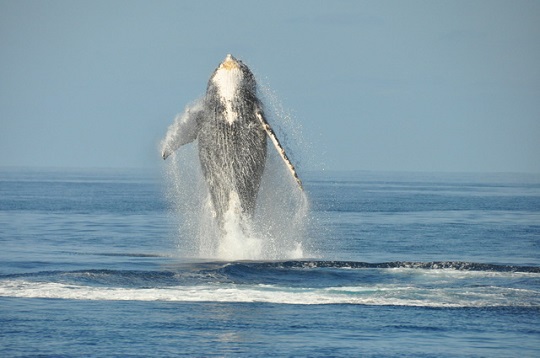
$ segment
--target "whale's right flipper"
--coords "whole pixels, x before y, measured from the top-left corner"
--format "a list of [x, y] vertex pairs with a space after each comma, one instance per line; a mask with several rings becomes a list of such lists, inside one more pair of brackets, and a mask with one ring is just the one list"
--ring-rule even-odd
[[284, 149], [281, 145], [277, 137], [272, 129], [269, 124], [264, 117], [261, 109], [257, 109], [255, 114], [258, 119], [263, 127], [268, 136], [271, 140], [279, 154], [285, 163], [291, 174], [299, 186], [300, 189], [303, 190], [302, 182], [298, 176], [295, 169], [293, 165], [287, 156]]
[[204, 100], [200, 100], [189, 106], [187, 106], [183, 114], [176, 116], [173, 124], [169, 127], [165, 137], [161, 143], [161, 150], [162, 158], [165, 159], [181, 146], [190, 143], [196, 139], [199, 131], [200, 119], [203, 113]]

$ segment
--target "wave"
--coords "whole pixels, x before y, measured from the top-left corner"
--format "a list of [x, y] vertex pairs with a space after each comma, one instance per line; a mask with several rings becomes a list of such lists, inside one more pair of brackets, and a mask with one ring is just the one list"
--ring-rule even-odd
[[84, 300], [118, 300], [196, 302], [259, 302], [281, 304], [326, 304], [383, 305], [433, 307], [540, 307], [540, 271], [538, 267], [497, 265], [465, 262], [398, 262], [372, 263], [345, 261], [292, 261], [258, 262], [214, 262], [180, 263], [156, 271], [114, 270], [97, 269], [70, 271], [46, 271], [5, 275], [0, 275], [0, 297], [46, 298]]
[[286, 261], [278, 262], [264, 262], [244, 263], [244, 265], [261, 267], [266, 268], [335, 268], [366, 269], [388, 269], [403, 268], [431, 270], [435, 269], [439, 270], [444, 269], [464, 271], [482, 271], [507, 272], [540, 273], [540, 267], [536, 266], [503, 265], [456, 261], [413, 262], [411, 261], [398, 261], [378, 263], [374, 263], [350, 261]]
[[185, 302], [256, 303], [290, 304], [307, 305], [336, 304], [398, 306], [433, 307], [447, 308], [478, 307], [540, 307], [537, 291], [494, 287], [487, 290], [479, 288], [475, 291], [459, 292], [441, 289], [419, 290], [409, 286], [379, 287], [330, 287], [323, 289], [314, 289], [292, 290], [270, 285], [261, 285], [257, 287], [221, 286], [208, 285], [166, 288], [120, 288], [116, 287], [102, 288], [49, 282], [45, 283], [21, 281], [12, 282], [0, 286], [0, 296], [8, 297], [116, 301], [162, 301]]

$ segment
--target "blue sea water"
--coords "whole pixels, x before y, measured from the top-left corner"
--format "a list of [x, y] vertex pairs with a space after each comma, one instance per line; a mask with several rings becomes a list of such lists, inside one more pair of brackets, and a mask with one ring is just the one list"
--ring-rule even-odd
[[311, 203], [309, 231], [303, 241], [305, 257], [273, 261], [224, 261], [185, 257], [178, 230], [160, 173], [126, 170], [60, 170], [0, 169], [0, 356], [172, 356], [184, 354], [199, 356], [261, 356], [540, 357], [540, 177], [536, 175], [496, 174], [453, 174], [349, 172], [345, 173], [311, 173], [303, 178]]

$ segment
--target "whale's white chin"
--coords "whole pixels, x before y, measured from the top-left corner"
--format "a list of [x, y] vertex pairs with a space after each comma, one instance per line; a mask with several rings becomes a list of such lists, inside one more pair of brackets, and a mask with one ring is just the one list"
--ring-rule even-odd
[[235, 97], [237, 89], [239, 88], [243, 79], [243, 75], [242, 71], [238, 68], [234, 68], [230, 69], [220, 68], [216, 72], [212, 80], [214, 84], [217, 88], [220, 96], [224, 99], [231, 100]]
[[[217, 89], [221, 101], [225, 107], [226, 114], [225, 118], [228, 123], [232, 123], [237, 120], [238, 114], [233, 108], [233, 102], [237, 94], [238, 89], [239, 89], [243, 79], [243, 74], [240, 68], [237, 67], [227, 68], [222, 65], [216, 72], [212, 80]], [[225, 64], [229, 62], [224, 62]]]

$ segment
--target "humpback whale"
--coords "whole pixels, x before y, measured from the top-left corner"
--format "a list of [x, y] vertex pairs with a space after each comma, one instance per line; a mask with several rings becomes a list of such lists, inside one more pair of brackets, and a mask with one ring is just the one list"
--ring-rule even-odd
[[270, 140], [301, 190], [302, 184], [293, 165], [286, 154], [275, 133], [266, 119], [261, 101], [257, 95], [257, 84], [254, 76], [250, 70], [243, 62], [228, 54], [215, 70], [209, 79], [205, 96], [194, 103], [187, 106], [183, 114], [177, 116], [174, 122], [169, 128], [162, 144], [162, 156], [164, 160], [181, 146], [197, 140], [200, 164], [209, 192], [214, 214], [219, 228], [224, 231], [224, 215], [231, 210], [247, 218], [252, 217], [255, 210], [257, 197], [267, 158], [267, 138]]

